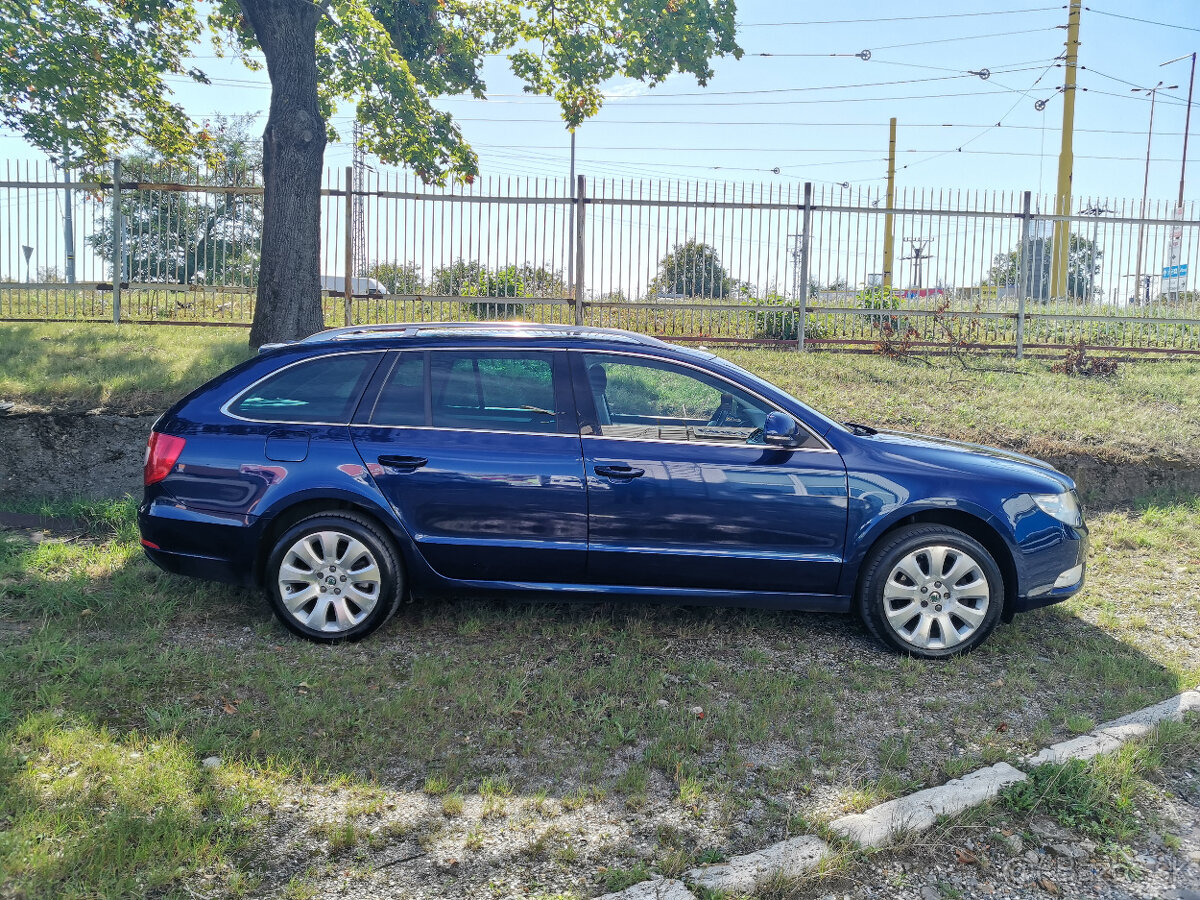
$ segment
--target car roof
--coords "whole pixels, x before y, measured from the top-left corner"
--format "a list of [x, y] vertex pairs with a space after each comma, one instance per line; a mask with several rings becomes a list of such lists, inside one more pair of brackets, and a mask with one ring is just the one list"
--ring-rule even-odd
[[600, 342], [637, 345], [660, 348], [673, 346], [657, 338], [625, 330], [561, 324], [548, 324], [513, 321], [509, 322], [485, 322], [393, 323], [351, 326], [322, 331], [295, 343], [262, 345], [260, 353], [281, 347], [302, 344], [320, 344], [367, 340], [409, 340], [421, 338], [481, 338], [517, 341], [539, 339], [555, 339], [585, 343]]

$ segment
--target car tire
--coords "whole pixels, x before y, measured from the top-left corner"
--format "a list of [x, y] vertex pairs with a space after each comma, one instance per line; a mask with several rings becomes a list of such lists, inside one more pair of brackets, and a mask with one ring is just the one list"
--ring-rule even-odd
[[297, 522], [279, 537], [268, 559], [265, 575], [265, 587], [270, 605], [282, 624], [297, 635], [322, 643], [354, 642], [374, 632], [396, 612], [405, 587], [402, 567], [393, 544], [375, 523], [361, 515], [341, 511], [314, 515]]
[[935, 525], [911, 525], [885, 535], [871, 551], [864, 564], [857, 597], [857, 611], [872, 635], [898, 652], [925, 659], [946, 658], [971, 651], [988, 637], [1002, 617], [1005, 590], [1001, 571], [988, 550], [971, 536], [950, 527]]

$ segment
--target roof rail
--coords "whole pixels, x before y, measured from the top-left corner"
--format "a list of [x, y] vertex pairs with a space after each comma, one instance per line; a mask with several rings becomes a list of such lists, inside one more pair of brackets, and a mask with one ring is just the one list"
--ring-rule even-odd
[[323, 331], [305, 338], [301, 343], [307, 343], [388, 337], [414, 337], [442, 332], [472, 332], [479, 334], [525, 333], [532, 337], [556, 335], [615, 340], [620, 342], [659, 346], [665, 346], [666, 342], [651, 336], [618, 329], [550, 323], [546, 324], [520, 321], [489, 321], [485, 322], [454, 322], [386, 323], [342, 327]]

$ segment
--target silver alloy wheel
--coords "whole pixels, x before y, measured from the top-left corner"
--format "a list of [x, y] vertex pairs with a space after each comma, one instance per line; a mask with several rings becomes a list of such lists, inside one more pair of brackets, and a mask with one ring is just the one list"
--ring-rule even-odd
[[890, 628], [905, 643], [922, 650], [941, 650], [953, 648], [970, 639], [985, 620], [990, 602], [991, 586], [979, 562], [962, 549], [941, 543], [917, 548], [900, 559], [890, 572], [884, 587], [884, 616]]
[[300, 624], [312, 630], [330, 633], [344, 632], [361, 623], [375, 607], [381, 595], [382, 575], [377, 561], [368, 547], [355, 537], [336, 531], [320, 531], [306, 535], [295, 542], [284, 555], [278, 570], [278, 590], [284, 606]]

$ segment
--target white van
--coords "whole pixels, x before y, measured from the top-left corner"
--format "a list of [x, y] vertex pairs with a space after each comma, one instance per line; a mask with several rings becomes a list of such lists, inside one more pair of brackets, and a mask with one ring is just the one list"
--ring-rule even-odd
[[[387, 293], [384, 287], [377, 279], [368, 277], [351, 277], [350, 282], [351, 294], [357, 296], [381, 296]], [[321, 287], [323, 291], [335, 296], [344, 296], [346, 284], [345, 276], [337, 276], [321, 275]]]

